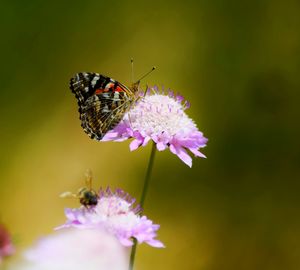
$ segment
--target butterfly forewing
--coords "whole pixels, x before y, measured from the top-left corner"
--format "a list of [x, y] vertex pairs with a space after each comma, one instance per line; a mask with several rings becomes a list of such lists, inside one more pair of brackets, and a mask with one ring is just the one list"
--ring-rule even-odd
[[129, 89], [124, 85], [108, 77], [95, 73], [90, 73], [85, 72], [81, 73], [77, 73], [70, 81], [70, 88], [75, 95], [78, 101], [81, 124], [84, 130], [92, 139], [101, 140], [106, 133], [117, 125], [122, 119], [125, 113], [136, 99], [135, 93], [135, 89]]

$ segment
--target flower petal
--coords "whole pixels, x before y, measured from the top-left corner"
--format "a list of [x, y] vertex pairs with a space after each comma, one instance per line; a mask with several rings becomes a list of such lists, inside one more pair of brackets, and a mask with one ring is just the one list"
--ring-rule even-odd
[[161, 241], [157, 240], [151, 240], [146, 242], [151, 246], [158, 248], [165, 248], [165, 246]]
[[130, 151], [133, 151], [137, 149], [142, 143], [140, 140], [136, 139], [131, 142], [129, 148], [130, 146]]
[[75, 209], [65, 209], [67, 220], [65, 224], [57, 228], [55, 230], [72, 227], [83, 229], [91, 228], [92, 229], [103, 229], [114, 235], [125, 246], [132, 246], [133, 244], [132, 238], [137, 239], [139, 243], [148, 243], [154, 246], [160, 247], [163, 245], [158, 241], [156, 243], [156, 233], [159, 228], [159, 225], [155, 224], [145, 216], [140, 216], [139, 205], [135, 205], [135, 199], [121, 189], [117, 189], [114, 191], [109, 188], [99, 190], [98, 197], [98, 203], [92, 208], [82, 207]]
[[146, 146], [151, 139], [151, 137], [147, 136], [144, 138], [144, 140], [142, 144], [143, 147]]
[[126, 238], [119, 238], [119, 240], [121, 243], [123, 245], [127, 247], [129, 247], [133, 245], [133, 241]]
[[187, 154], [186, 150], [183, 150], [185, 149], [181, 147], [177, 147], [173, 145], [170, 145], [170, 150], [180, 158], [184, 163], [190, 167], [192, 167], [192, 158]]
[[199, 157], [206, 158], [206, 156], [202, 153], [196, 149], [192, 148], [189, 148], [189, 149], [194, 155]]
[[166, 149], [167, 148], [166, 144], [165, 144], [162, 142], [158, 142], [156, 145], [158, 151], [162, 151]]
[[169, 147], [171, 152], [175, 154], [186, 164], [191, 167], [192, 165], [192, 160], [186, 150], [190, 150], [197, 157], [206, 157], [198, 149], [206, 146], [207, 140], [201, 131], [199, 131], [194, 121], [185, 113], [190, 104], [179, 94], [175, 94], [169, 88], [166, 94], [160, 90], [155, 86], [149, 91], [131, 107], [129, 111], [125, 113], [122, 121], [112, 130], [108, 132], [102, 140], [105, 141], [111, 140], [116, 141], [123, 141], [129, 138], [135, 139], [130, 144], [130, 150], [133, 151], [142, 146], [146, 146], [150, 140], [154, 141], [158, 151], [163, 151]]

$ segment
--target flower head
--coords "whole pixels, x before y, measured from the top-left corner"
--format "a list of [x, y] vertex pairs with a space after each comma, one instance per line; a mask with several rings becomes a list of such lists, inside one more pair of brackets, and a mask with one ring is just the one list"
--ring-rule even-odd
[[169, 91], [167, 95], [159, 92], [157, 86], [151, 89], [154, 94], [150, 94], [150, 88], [144, 98], [140, 98], [136, 105], [131, 108], [124, 116], [123, 120], [112, 130], [105, 135], [102, 141], [123, 141], [130, 138], [134, 138], [130, 145], [131, 152], [141, 146], [145, 146], [151, 140], [155, 142], [158, 150], [162, 151], [169, 148], [171, 152], [175, 154], [186, 164], [191, 167], [192, 165], [192, 159], [189, 155], [186, 150], [188, 150], [198, 157], [206, 157], [198, 149], [205, 147], [207, 140], [199, 130], [193, 120], [186, 115], [185, 110], [190, 107], [189, 102], [185, 101], [183, 97], [179, 95], [175, 95], [173, 92]]
[[105, 191], [100, 189], [97, 206], [87, 208], [82, 206], [80, 208], [72, 209], [66, 208], [65, 213], [68, 221], [63, 225], [57, 228], [58, 229], [71, 227], [84, 228], [97, 228], [104, 229], [117, 237], [124, 246], [129, 246], [133, 245], [132, 238], [136, 238], [139, 243], [145, 242], [154, 247], [163, 247], [163, 244], [159, 241], [155, 239], [157, 230], [159, 229], [159, 225], [154, 224], [145, 216], [140, 216], [139, 213], [141, 209], [139, 206], [134, 206], [135, 200], [122, 190], [118, 188], [114, 193], [108, 187]]
[[15, 249], [12, 243], [10, 234], [8, 232], [5, 227], [1, 224], [0, 225], [0, 265], [3, 258], [11, 255], [14, 254], [15, 250]]
[[61, 231], [40, 239], [36, 245], [24, 253], [24, 259], [13, 265], [10, 269], [15, 270], [80, 270], [84, 269], [95, 270], [101, 269], [106, 270], [123, 270], [127, 269], [127, 255], [123, 246], [112, 236], [105, 231], [97, 230], [83, 230], [69, 229], [71, 230]]

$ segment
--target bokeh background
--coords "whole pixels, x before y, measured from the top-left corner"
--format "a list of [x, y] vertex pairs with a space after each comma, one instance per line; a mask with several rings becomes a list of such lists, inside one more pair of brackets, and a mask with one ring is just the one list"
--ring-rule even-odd
[[1, 33], [0, 52], [1, 100], [0, 113], [1, 121], [0, 138], [1, 144], [0, 167], [0, 217], [13, 234], [19, 251], [31, 245], [41, 236], [51, 233], [54, 227], [64, 222], [63, 207], [77, 206], [76, 202], [60, 199], [57, 195], [66, 190], [77, 190], [84, 182], [84, 173], [88, 167], [94, 172], [94, 187], [104, 186], [121, 187], [139, 198], [150, 151], [149, 146], [130, 153], [127, 143], [100, 143], [90, 140], [81, 129], [75, 99], [68, 88], [70, 76], [79, 71], [93, 71], [108, 75], [126, 84], [130, 82], [130, 57], [135, 58], [135, 75], [141, 75], [154, 65], [159, 68], [143, 83], [163, 85], [181, 93], [193, 104], [187, 112], [209, 139], [208, 147], [203, 151], [208, 159], [194, 159], [192, 170], [183, 164], [178, 158], [167, 151], [159, 153], [156, 157], [152, 180], [145, 206], [146, 215], [161, 225], [159, 237], [166, 245], [167, 249], [159, 250], [143, 245], [138, 248], [136, 267], [143, 270], [160, 269], [250, 270], [255, 269], [300, 269], [299, 167], [300, 159], [299, 141], [300, 53], [300, 2], [295, 0], [210, 1], [206, 0], [194, 1], [15, 1], [2, 0], [0, 22]]

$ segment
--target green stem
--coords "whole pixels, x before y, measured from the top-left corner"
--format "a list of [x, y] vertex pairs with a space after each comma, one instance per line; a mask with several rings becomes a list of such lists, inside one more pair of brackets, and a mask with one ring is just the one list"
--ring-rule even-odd
[[156, 144], [153, 142], [150, 156], [148, 166], [147, 171], [144, 182], [144, 185], [141, 197], [140, 202], [139, 204], [143, 212], [143, 210], [144, 204], [147, 192], [149, 185], [150, 180], [153, 166], [156, 150]]
[[[149, 185], [150, 180], [153, 166], [155, 154], [156, 152], [156, 146], [154, 142], [153, 142], [149, 161], [147, 170], [145, 178], [144, 183], [143, 189], [140, 201], [140, 203], [139, 203], [142, 210], [143, 211], [144, 204], [147, 192]], [[133, 270], [134, 261], [136, 252], [137, 245], [137, 241], [135, 238], [133, 239], [134, 243], [132, 247], [130, 258], [129, 270]]]
[[134, 243], [131, 250], [130, 259], [129, 270], [133, 270], [133, 268], [135, 257], [137, 245], [137, 241], [134, 237], [133, 241]]

